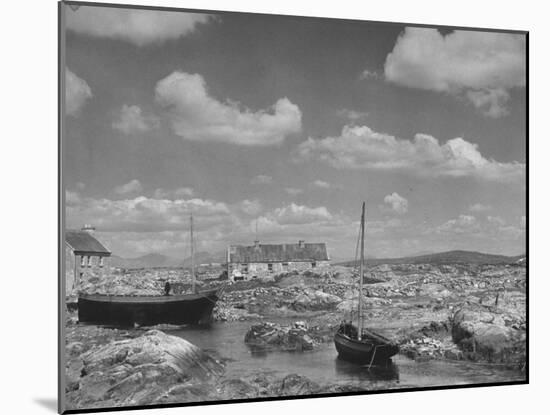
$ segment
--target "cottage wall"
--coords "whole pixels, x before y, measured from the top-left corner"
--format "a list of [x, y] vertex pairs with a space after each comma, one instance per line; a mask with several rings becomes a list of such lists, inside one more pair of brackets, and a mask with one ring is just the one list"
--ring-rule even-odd
[[65, 258], [66, 294], [68, 296], [76, 295], [78, 290], [79, 285], [93, 277], [101, 277], [107, 273], [109, 268], [109, 257], [93, 255], [75, 255], [70, 246], [65, 246]]
[[65, 246], [65, 291], [67, 296], [69, 296], [73, 293], [74, 287], [74, 268], [75, 258], [72, 250], [67, 246]]
[[285, 272], [298, 271], [300, 272], [309, 270], [322, 269], [330, 266], [330, 261], [312, 261], [310, 262], [300, 261], [294, 262], [283, 262], [261, 263], [234, 263], [230, 264], [230, 273], [237, 271], [242, 275], [243, 279], [247, 280], [255, 278], [268, 278]]

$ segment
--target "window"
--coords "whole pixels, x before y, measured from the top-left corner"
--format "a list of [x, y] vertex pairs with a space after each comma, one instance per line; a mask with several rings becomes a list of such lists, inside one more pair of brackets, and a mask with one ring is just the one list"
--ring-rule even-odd
[[248, 264], [242, 264], [242, 268], [243, 272], [248, 272]]
[[102, 267], [104, 266], [104, 257], [100, 257], [99, 262], [99, 266]]
[[87, 259], [88, 268], [89, 267], [93, 266], [92, 265], [92, 256], [88, 256]]
[[86, 265], [86, 258], [85, 256], [81, 256], [80, 259], [80, 265], [81, 267], [85, 267]]
[[273, 270], [273, 265], [274, 264], [270, 263], [268, 265], [268, 271], [272, 272]]
[[283, 270], [286, 271], [288, 270], [288, 262], [283, 262], [282, 265]]
[[315, 268], [317, 264], [315, 263], [317, 262], [312, 262], [311, 265], [312, 268]]

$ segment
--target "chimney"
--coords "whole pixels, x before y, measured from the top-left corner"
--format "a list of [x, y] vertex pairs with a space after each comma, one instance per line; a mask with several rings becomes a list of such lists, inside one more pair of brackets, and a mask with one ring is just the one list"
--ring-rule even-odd
[[81, 229], [81, 230], [89, 233], [89, 234], [93, 234], [95, 231], [95, 227], [89, 224], [85, 224]]
[[305, 244], [305, 241], [303, 240], [299, 240], [298, 243], [299, 248], [304, 248]]

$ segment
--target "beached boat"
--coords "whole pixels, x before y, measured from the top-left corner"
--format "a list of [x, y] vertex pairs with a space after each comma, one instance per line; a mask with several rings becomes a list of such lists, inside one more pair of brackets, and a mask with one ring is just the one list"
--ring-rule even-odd
[[213, 309], [223, 288], [197, 292], [196, 287], [194, 256], [193, 223], [193, 218], [191, 215], [190, 224], [192, 292], [188, 294], [174, 295], [169, 295], [170, 287], [169, 283], [165, 288], [165, 296], [133, 296], [86, 294], [80, 294], [78, 298], [78, 317], [80, 322], [106, 325], [131, 326], [135, 324], [148, 326], [159, 324], [201, 324], [210, 322]]
[[365, 204], [364, 201], [362, 207], [360, 235], [359, 288], [358, 311], [358, 325], [354, 326], [351, 322], [343, 322], [340, 326], [334, 337], [334, 341], [336, 349], [340, 358], [352, 362], [360, 364], [371, 364], [387, 360], [392, 356], [398, 353], [399, 349], [398, 345], [389, 339], [369, 329], [363, 328], [363, 300], [362, 295], [363, 291], [364, 265], [365, 260], [364, 249], [365, 219]]
[[179, 295], [155, 296], [123, 296], [90, 294], [92, 295], [80, 294], [78, 300], [78, 317], [80, 322], [108, 325], [129, 326], [136, 324], [149, 326], [159, 324], [172, 324], [176, 325], [187, 324], [198, 324], [210, 322], [212, 311], [219, 297], [219, 290], [210, 290], [202, 292]]

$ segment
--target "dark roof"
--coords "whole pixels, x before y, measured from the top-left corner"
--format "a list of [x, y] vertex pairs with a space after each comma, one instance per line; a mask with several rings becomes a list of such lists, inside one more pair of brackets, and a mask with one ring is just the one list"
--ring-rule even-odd
[[67, 244], [71, 247], [75, 254], [88, 254], [106, 256], [108, 256], [112, 253], [106, 249], [97, 239], [88, 232], [84, 231], [72, 230], [67, 230], [65, 233], [65, 240]]
[[329, 260], [325, 243], [305, 243], [300, 246], [300, 244], [261, 244], [249, 246], [230, 246], [230, 262], [235, 263], [273, 262], [325, 261]]

